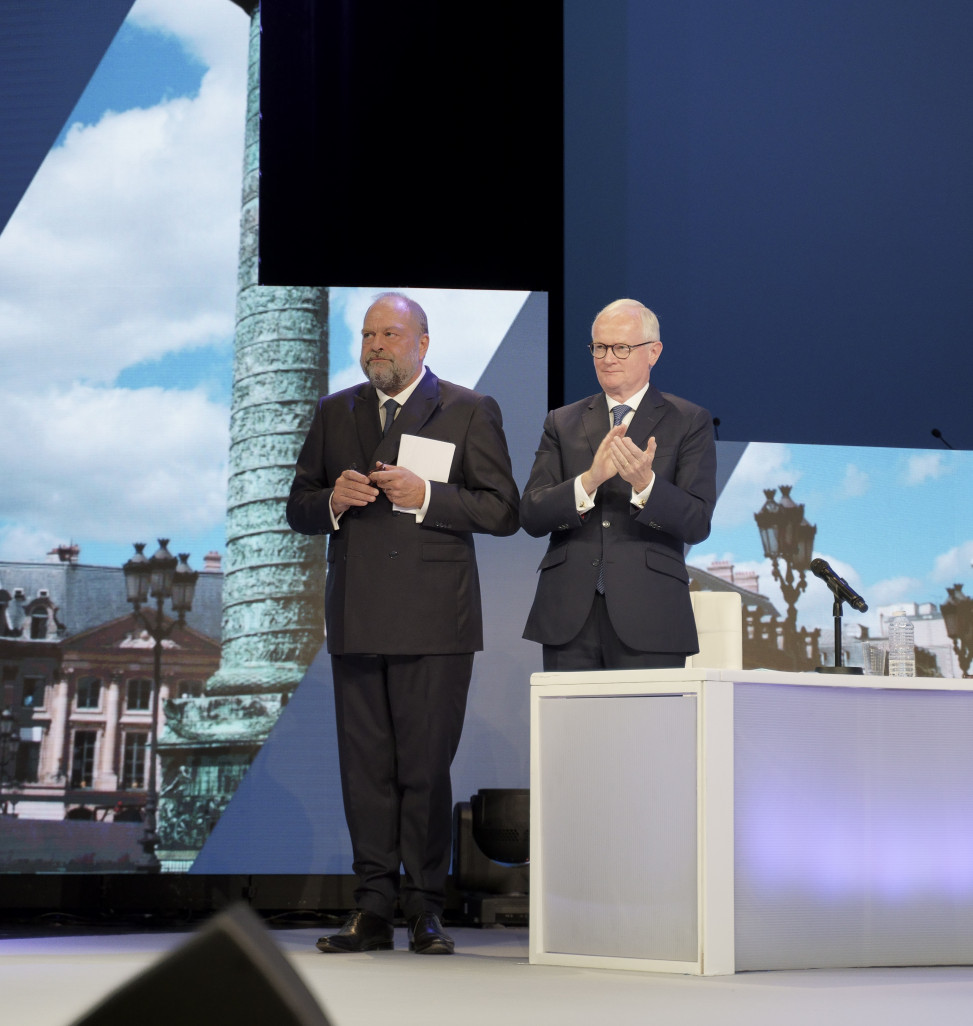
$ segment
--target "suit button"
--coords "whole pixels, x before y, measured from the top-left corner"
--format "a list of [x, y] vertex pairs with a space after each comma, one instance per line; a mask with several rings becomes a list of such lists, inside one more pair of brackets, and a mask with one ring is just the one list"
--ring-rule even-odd
[[389, 558], [395, 558], [399, 555], [397, 551], [393, 551], [389, 552]]
[[597, 559], [592, 561], [591, 565], [594, 566], [598, 566], [601, 561]]
[[611, 527], [611, 522], [608, 520], [603, 520], [601, 526], [606, 529]]

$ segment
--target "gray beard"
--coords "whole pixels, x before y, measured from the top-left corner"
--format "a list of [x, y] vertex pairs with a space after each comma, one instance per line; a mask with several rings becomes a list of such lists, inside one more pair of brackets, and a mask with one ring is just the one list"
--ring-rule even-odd
[[392, 366], [381, 368], [363, 363], [362, 369], [371, 384], [387, 394], [400, 391], [406, 383], [400, 367]]

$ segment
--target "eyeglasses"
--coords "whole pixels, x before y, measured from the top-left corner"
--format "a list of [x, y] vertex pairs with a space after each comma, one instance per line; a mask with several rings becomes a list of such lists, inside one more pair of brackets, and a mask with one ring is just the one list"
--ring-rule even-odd
[[656, 340], [633, 345], [623, 344], [606, 345], [601, 343], [593, 342], [588, 345], [588, 349], [596, 359], [603, 359], [609, 350], [611, 350], [615, 358], [622, 360], [627, 359], [633, 349], [648, 345], [655, 344]]

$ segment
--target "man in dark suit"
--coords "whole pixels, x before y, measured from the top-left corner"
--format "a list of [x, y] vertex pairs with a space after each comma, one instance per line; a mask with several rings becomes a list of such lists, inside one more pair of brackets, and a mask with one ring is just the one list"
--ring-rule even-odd
[[[332, 660], [343, 801], [353, 849], [357, 907], [338, 933], [317, 941], [325, 953], [391, 949], [396, 900], [408, 920], [410, 949], [424, 954], [452, 954], [453, 942], [440, 923], [451, 850], [452, 810], [450, 766], [460, 740], [475, 651], [482, 649], [481, 606], [473, 534], [511, 535], [517, 531], [519, 494], [512, 475], [500, 410], [494, 399], [439, 379], [422, 365], [430, 341], [425, 314], [416, 302], [399, 293], [384, 293], [367, 310], [362, 331], [361, 366], [369, 382], [322, 398], [301, 452], [287, 506], [288, 524], [304, 534], [329, 533], [326, 609], [327, 644]], [[410, 446], [423, 450], [408, 470], [397, 457]], [[430, 457], [448, 469], [429, 471]]]
[[656, 668], [681, 666], [698, 648], [683, 547], [706, 539], [715, 502], [715, 444], [710, 414], [705, 409], [650, 386], [650, 373], [662, 351], [658, 322], [653, 312], [634, 300], [622, 299], [610, 304], [594, 319], [591, 347], [595, 372], [604, 392], [549, 413], [521, 505], [521, 525], [535, 538], [550, 533], [550, 545], [540, 565], [538, 587], [523, 637], [542, 643], [545, 671], [611, 668]]

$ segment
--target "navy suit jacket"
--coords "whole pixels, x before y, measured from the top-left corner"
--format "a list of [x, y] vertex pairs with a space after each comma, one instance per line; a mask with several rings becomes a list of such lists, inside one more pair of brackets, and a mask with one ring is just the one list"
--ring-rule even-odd
[[627, 436], [643, 449], [651, 435], [656, 436], [655, 483], [642, 511], [631, 504], [631, 486], [616, 475], [598, 488], [595, 508], [583, 516], [577, 511], [573, 480], [587, 469], [611, 422], [604, 392], [549, 413], [521, 505], [521, 525], [534, 537], [550, 534], [550, 545], [539, 567], [539, 581], [523, 637], [548, 645], [562, 645], [577, 636], [592, 606], [600, 560], [604, 559], [606, 603], [613, 627], [624, 644], [639, 651], [693, 653], [699, 650], [684, 558], [685, 546], [707, 539], [716, 498], [716, 458], [711, 416], [704, 408], [650, 386], [629, 425]]
[[[328, 650], [333, 654], [446, 654], [482, 650], [482, 615], [473, 534], [511, 535], [517, 531], [519, 494], [513, 476], [499, 407], [494, 399], [439, 379], [428, 370], [400, 411], [388, 435], [382, 439], [377, 392], [368, 382], [321, 398], [299, 458], [286, 512], [289, 526], [304, 534], [329, 533], [325, 612]], [[400, 438], [406, 433], [456, 444], [447, 482], [432, 482], [430, 504], [421, 525], [412, 514], [395, 512], [384, 493], [367, 506], [348, 509], [334, 532], [328, 506], [335, 481], [346, 468], [368, 473], [378, 461], [396, 464]]]

